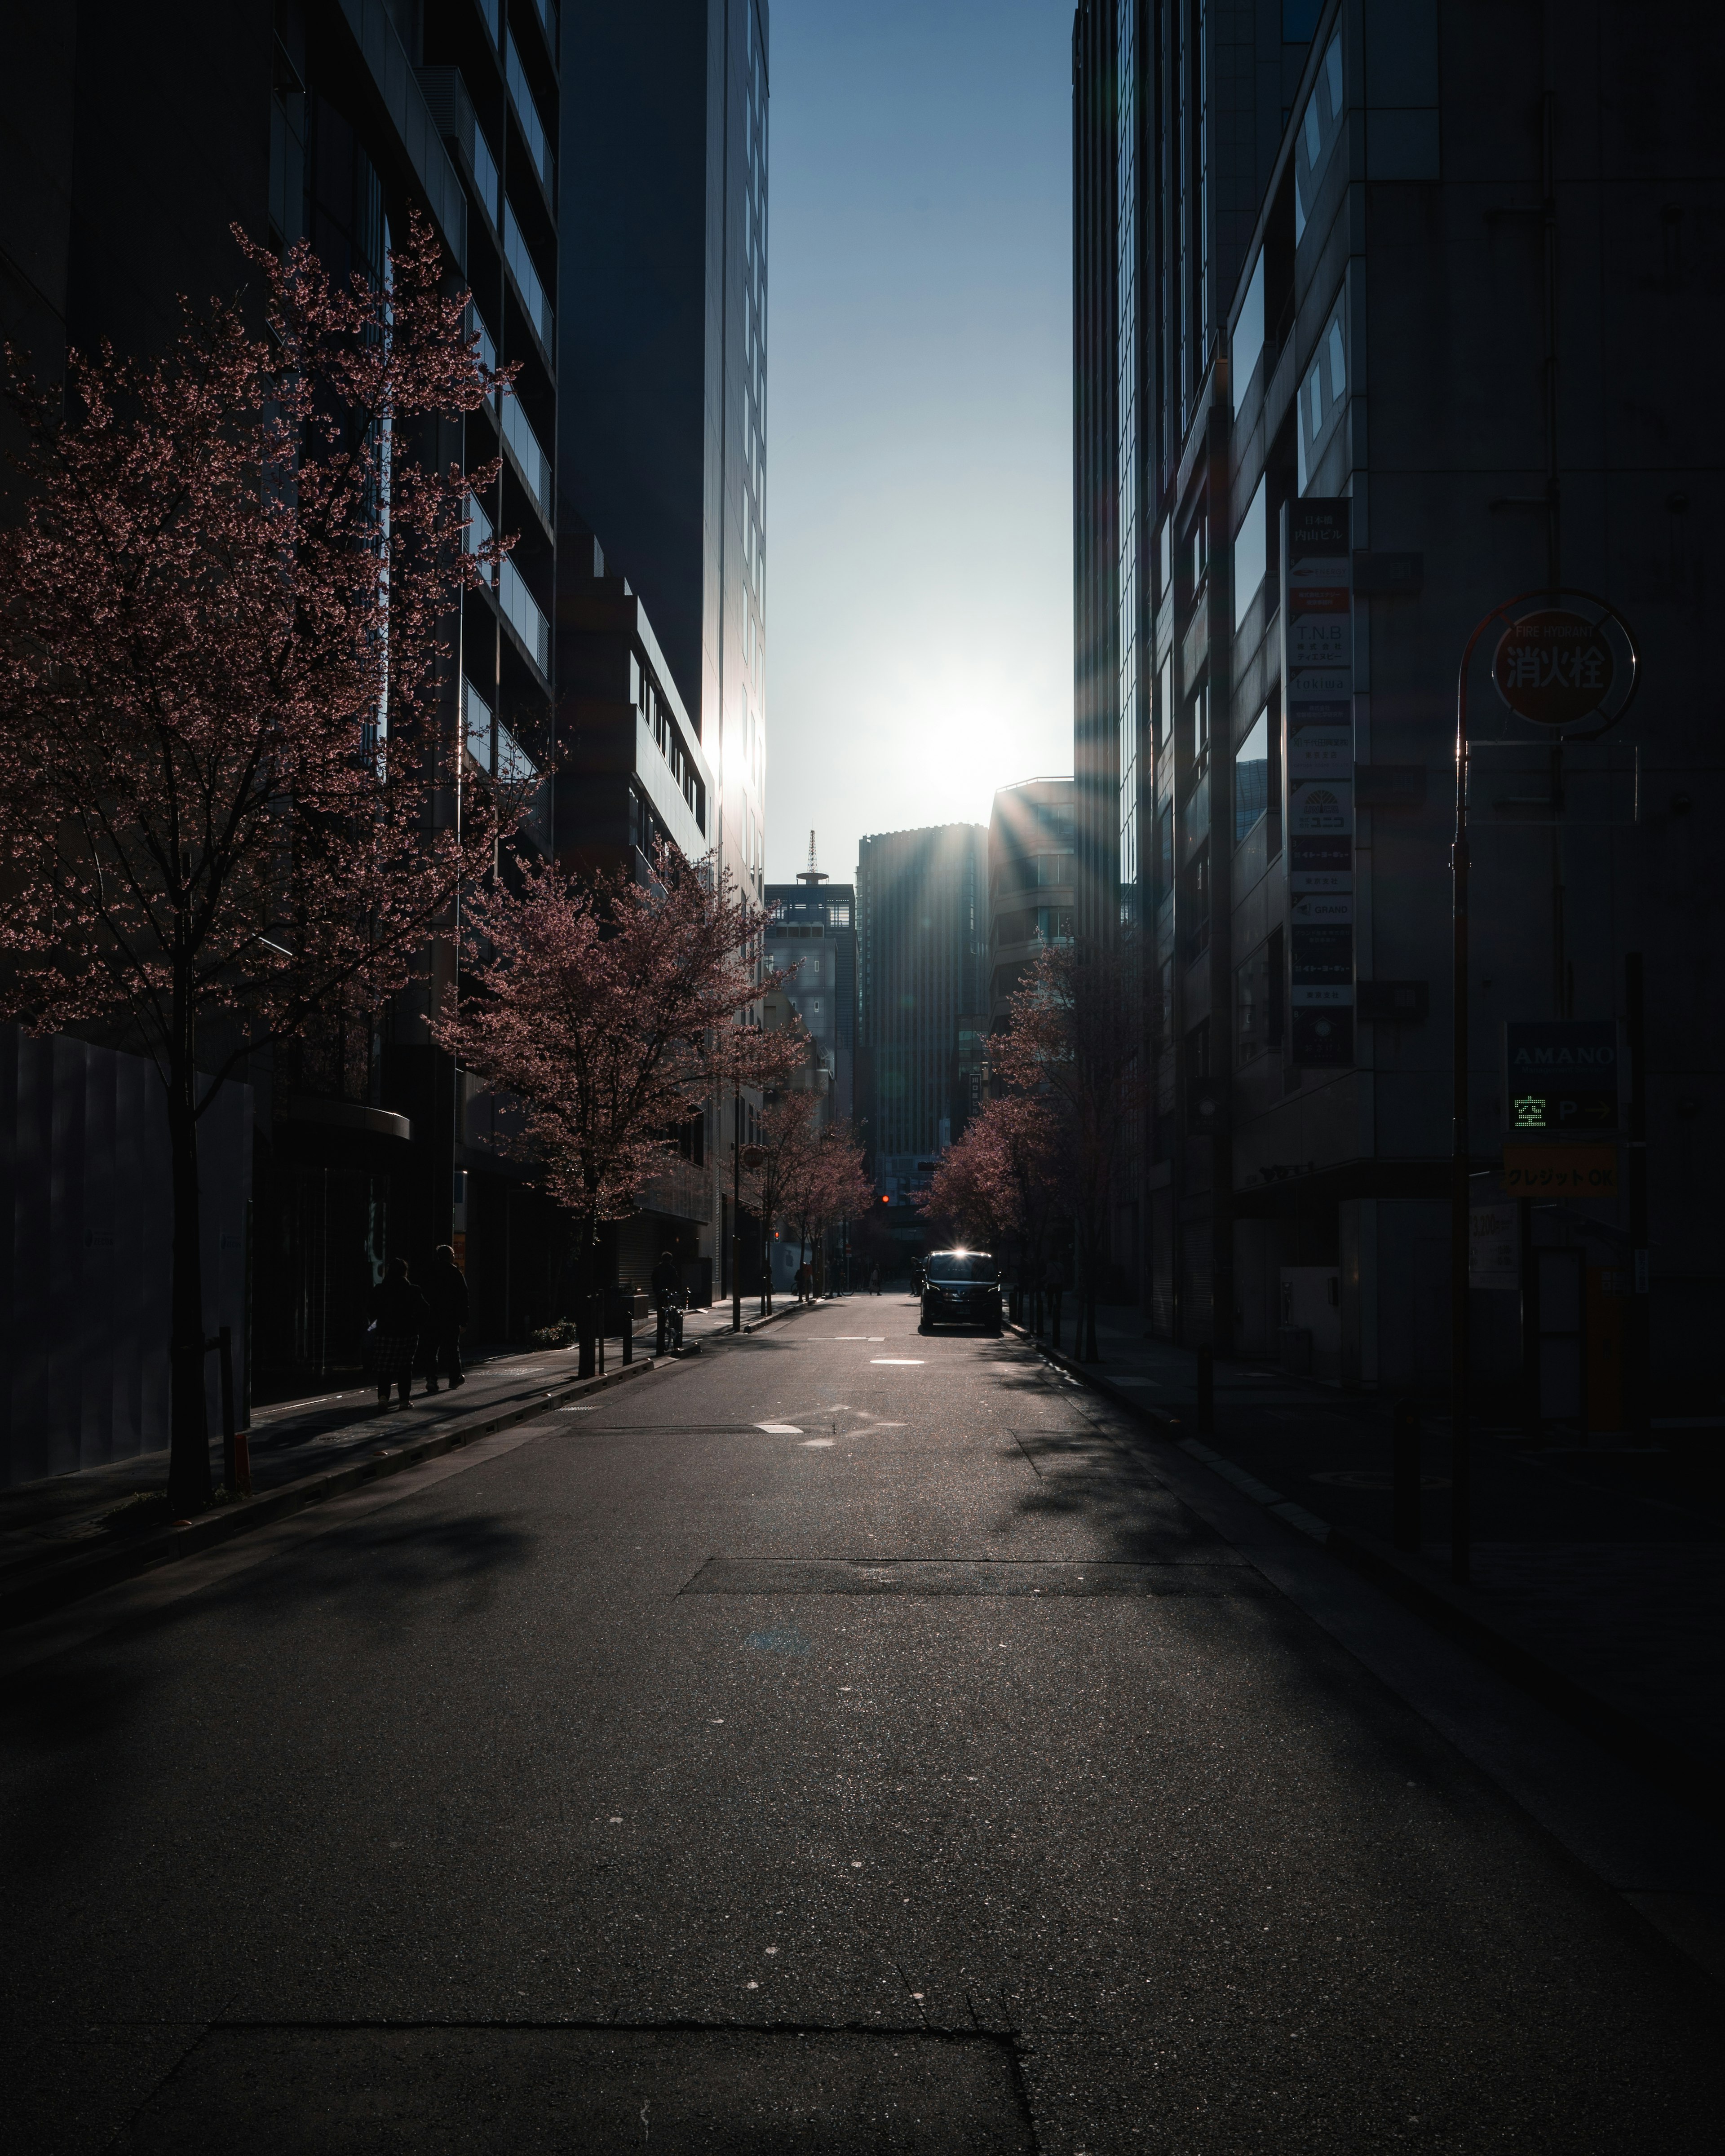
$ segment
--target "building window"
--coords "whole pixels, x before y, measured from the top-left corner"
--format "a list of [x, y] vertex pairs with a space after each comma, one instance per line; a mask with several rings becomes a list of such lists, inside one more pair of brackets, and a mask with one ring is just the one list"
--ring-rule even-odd
[[1268, 565], [1267, 472], [1260, 480], [1234, 542], [1235, 625], [1237, 633], [1250, 605], [1265, 583]]
[[1316, 203], [1317, 192], [1341, 130], [1344, 92], [1341, 33], [1337, 32], [1332, 39], [1305, 112], [1295, 147], [1295, 239], [1297, 245]]
[[1209, 694], [1207, 680], [1194, 694], [1188, 706], [1189, 737], [1189, 754], [1192, 762], [1200, 767], [1207, 766], [1209, 739]]
[[1270, 803], [1269, 712], [1267, 706], [1260, 714], [1235, 756], [1235, 842], [1238, 845], [1267, 813]]
[[1303, 494], [1332, 434], [1345, 403], [1348, 379], [1345, 328], [1346, 288], [1344, 285], [1302, 384], [1297, 403], [1298, 484]]
[[1260, 249], [1232, 339], [1230, 362], [1233, 408], [1237, 415], [1244, 393], [1264, 348], [1266, 325], [1265, 309], [1266, 258]]

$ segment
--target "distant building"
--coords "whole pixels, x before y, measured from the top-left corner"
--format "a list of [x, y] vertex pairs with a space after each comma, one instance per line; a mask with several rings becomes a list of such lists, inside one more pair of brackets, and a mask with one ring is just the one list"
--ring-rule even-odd
[[[1080, 0], [1074, 19], [1076, 770], [1084, 927], [1139, 924], [1158, 1098], [1143, 1151], [1136, 1291], [1158, 1332], [1256, 1354], [1290, 1352], [1349, 1385], [1442, 1388], [1450, 1357], [1451, 852], [1458, 667], [1477, 624], [1520, 594], [1518, 617], [1577, 585], [1620, 606], [1640, 639], [1641, 694], [1617, 732], [1559, 753], [1493, 689], [1494, 627], [1479, 647], [1472, 711], [1486, 742], [1473, 767], [1471, 1161], [1478, 1219], [1508, 1219], [1471, 1291], [1480, 1374], [1537, 1390], [1543, 1418], [1604, 1430], [1622, 1426], [1625, 1369], [1644, 1322], [1667, 1413], [1716, 1405], [1719, 1237], [1705, 1134], [1725, 1091], [1725, 1033], [1711, 963], [1721, 907], [1707, 847], [1725, 802], [1712, 734], [1717, 633], [1704, 566], [1720, 501], [1718, 418], [1695, 394], [1694, 357], [1725, 324], [1720, 285], [1702, 268], [1725, 207], [1711, 101], [1694, 93], [1725, 64], [1725, 15], [1695, 4], [1631, 11], [1584, 0], [1543, 19], [1476, 0], [1344, 0], [1241, 9]], [[1646, 1148], [1625, 1147], [1619, 1194], [1504, 1205], [1504, 1147], [1517, 1139], [1505, 1075], [1506, 1026], [1589, 1019], [1626, 1040], [1645, 971]], [[1627, 1082], [1597, 1125], [1615, 1163], [1630, 1096]], [[1645, 1159], [1650, 1219], [1637, 1229], [1629, 1192]]]
[[[559, 794], [586, 788], [588, 747], [602, 758], [594, 773], [609, 794], [622, 778], [639, 811], [655, 818], [645, 732], [657, 738], [659, 711], [683, 713], [694, 737], [678, 785], [700, 766], [707, 794], [701, 847], [757, 901], [764, 880], [768, 7], [765, 0], [655, 0], [655, 5], [582, 9], [562, 101], [561, 277], [566, 306], [559, 353], [562, 423], [556, 439], [560, 513], [571, 530], [598, 536], [608, 577], [623, 577], [658, 639], [640, 685], [660, 701], [635, 711], [639, 752], [631, 758], [619, 718], [603, 742], [583, 726], [582, 752], [560, 772]], [[700, 1249], [716, 1280], [728, 1262], [729, 1170], [735, 1104], [712, 1105], [703, 1147], [715, 1179]], [[559, 588], [560, 624], [577, 631], [594, 599], [591, 555], [579, 547]], [[579, 849], [584, 807], [566, 814], [561, 841]]]
[[856, 1115], [855, 1065], [857, 1029], [857, 942], [855, 886], [829, 884], [812, 861], [793, 884], [767, 885], [764, 896], [774, 918], [765, 942], [768, 970], [796, 969], [783, 991], [788, 1008], [807, 1034], [824, 1076], [828, 1119], [850, 1124]]
[[1068, 777], [1031, 779], [996, 790], [988, 829], [989, 939], [988, 974], [988, 1030], [998, 1029], [1006, 1020], [1011, 998], [1041, 947], [1074, 935], [1076, 895], [1073, 780]]
[[986, 1009], [987, 830], [978, 824], [953, 824], [866, 837], [860, 840], [856, 891], [860, 973], [860, 1041], [868, 1055], [872, 1095], [868, 1135], [878, 1188], [896, 1198], [906, 1195], [951, 1137], [961, 1019]]

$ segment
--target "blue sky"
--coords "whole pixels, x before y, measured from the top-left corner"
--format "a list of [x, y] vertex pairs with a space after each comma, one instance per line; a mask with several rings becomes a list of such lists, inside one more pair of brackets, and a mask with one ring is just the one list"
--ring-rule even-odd
[[1071, 767], [1070, 0], [773, 0], [771, 36], [768, 569], [768, 879], [787, 880], [803, 865], [811, 824], [829, 874], [847, 880], [863, 834], [951, 820], [986, 821], [996, 785]]

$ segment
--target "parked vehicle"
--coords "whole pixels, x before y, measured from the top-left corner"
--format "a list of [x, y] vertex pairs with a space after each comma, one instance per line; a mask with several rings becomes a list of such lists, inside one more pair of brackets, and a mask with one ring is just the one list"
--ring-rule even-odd
[[999, 1260], [990, 1254], [962, 1249], [930, 1253], [922, 1263], [921, 1331], [927, 1332], [938, 1322], [979, 1326], [996, 1335], [1002, 1330], [1001, 1268]]

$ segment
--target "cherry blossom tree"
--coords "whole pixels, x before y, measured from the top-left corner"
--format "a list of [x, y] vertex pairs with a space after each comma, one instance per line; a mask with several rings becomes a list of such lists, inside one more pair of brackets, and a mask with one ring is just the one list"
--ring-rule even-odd
[[864, 1169], [864, 1150], [845, 1123], [833, 1122], [820, 1129], [814, 1142], [802, 1148], [786, 1184], [784, 1203], [787, 1218], [798, 1239], [799, 1256], [812, 1252], [818, 1270], [824, 1273], [824, 1243], [828, 1231], [869, 1212], [874, 1191]]
[[463, 591], [488, 576], [500, 548], [464, 549], [470, 489], [489, 480], [437, 459], [442, 424], [475, 409], [502, 380], [480, 363], [429, 228], [416, 220], [382, 289], [357, 276], [337, 287], [304, 244], [281, 259], [234, 230], [253, 275], [258, 329], [238, 301], [191, 310], [172, 347], [153, 360], [71, 352], [62, 389], [39, 387], [8, 346], [7, 393], [25, 424], [18, 521], [0, 535], [0, 873], [6, 883], [0, 1008], [39, 1030], [90, 1024], [152, 1060], [165, 1087], [172, 1173], [170, 1502], [187, 1513], [210, 1500], [196, 1134], [199, 1116], [244, 1060], [336, 1011], [371, 1011], [403, 981], [462, 886], [492, 855], [498, 804], [470, 797], [456, 815], [457, 748], [437, 724], [449, 675], [448, 625]]
[[986, 1101], [937, 1165], [921, 1206], [939, 1231], [1003, 1255], [1016, 1248], [1021, 1279], [1027, 1276], [1039, 1296], [1044, 1260], [1065, 1204], [1071, 1173], [1065, 1118], [1056, 1101], [1041, 1091], [1004, 1095]]
[[[746, 1164], [742, 1184], [742, 1204], [760, 1219], [765, 1234], [786, 1220], [787, 1194], [800, 1185], [806, 1173], [806, 1155], [819, 1142], [819, 1096], [807, 1087], [781, 1090], [766, 1101], [757, 1117], [752, 1162]], [[765, 1255], [763, 1301], [766, 1312], [773, 1306], [770, 1254]]]
[[712, 1099], [782, 1076], [801, 1052], [798, 1043], [750, 1021], [752, 1006], [783, 977], [757, 972], [763, 913], [735, 892], [728, 871], [716, 885], [709, 868], [661, 849], [650, 883], [639, 884], [626, 873], [574, 877], [553, 866], [526, 872], [517, 890], [498, 882], [465, 909], [471, 993], [433, 1029], [437, 1041], [493, 1087], [516, 1096], [524, 1111], [518, 1149], [536, 1164], [539, 1183], [575, 1223], [582, 1374], [592, 1369], [599, 1224], [634, 1214], [644, 1184], [680, 1154], [680, 1131]]
[[1074, 1224], [1079, 1259], [1080, 1356], [1095, 1361], [1097, 1288], [1108, 1244], [1114, 1194], [1126, 1160], [1144, 1122], [1151, 1096], [1150, 1065], [1143, 1032], [1138, 954], [1130, 938], [1108, 947], [1082, 940], [1050, 944], [1042, 951], [1010, 1004], [1009, 1028], [990, 1044], [993, 1069], [1015, 1092], [1047, 1102], [1062, 1130], [1068, 1208]]

